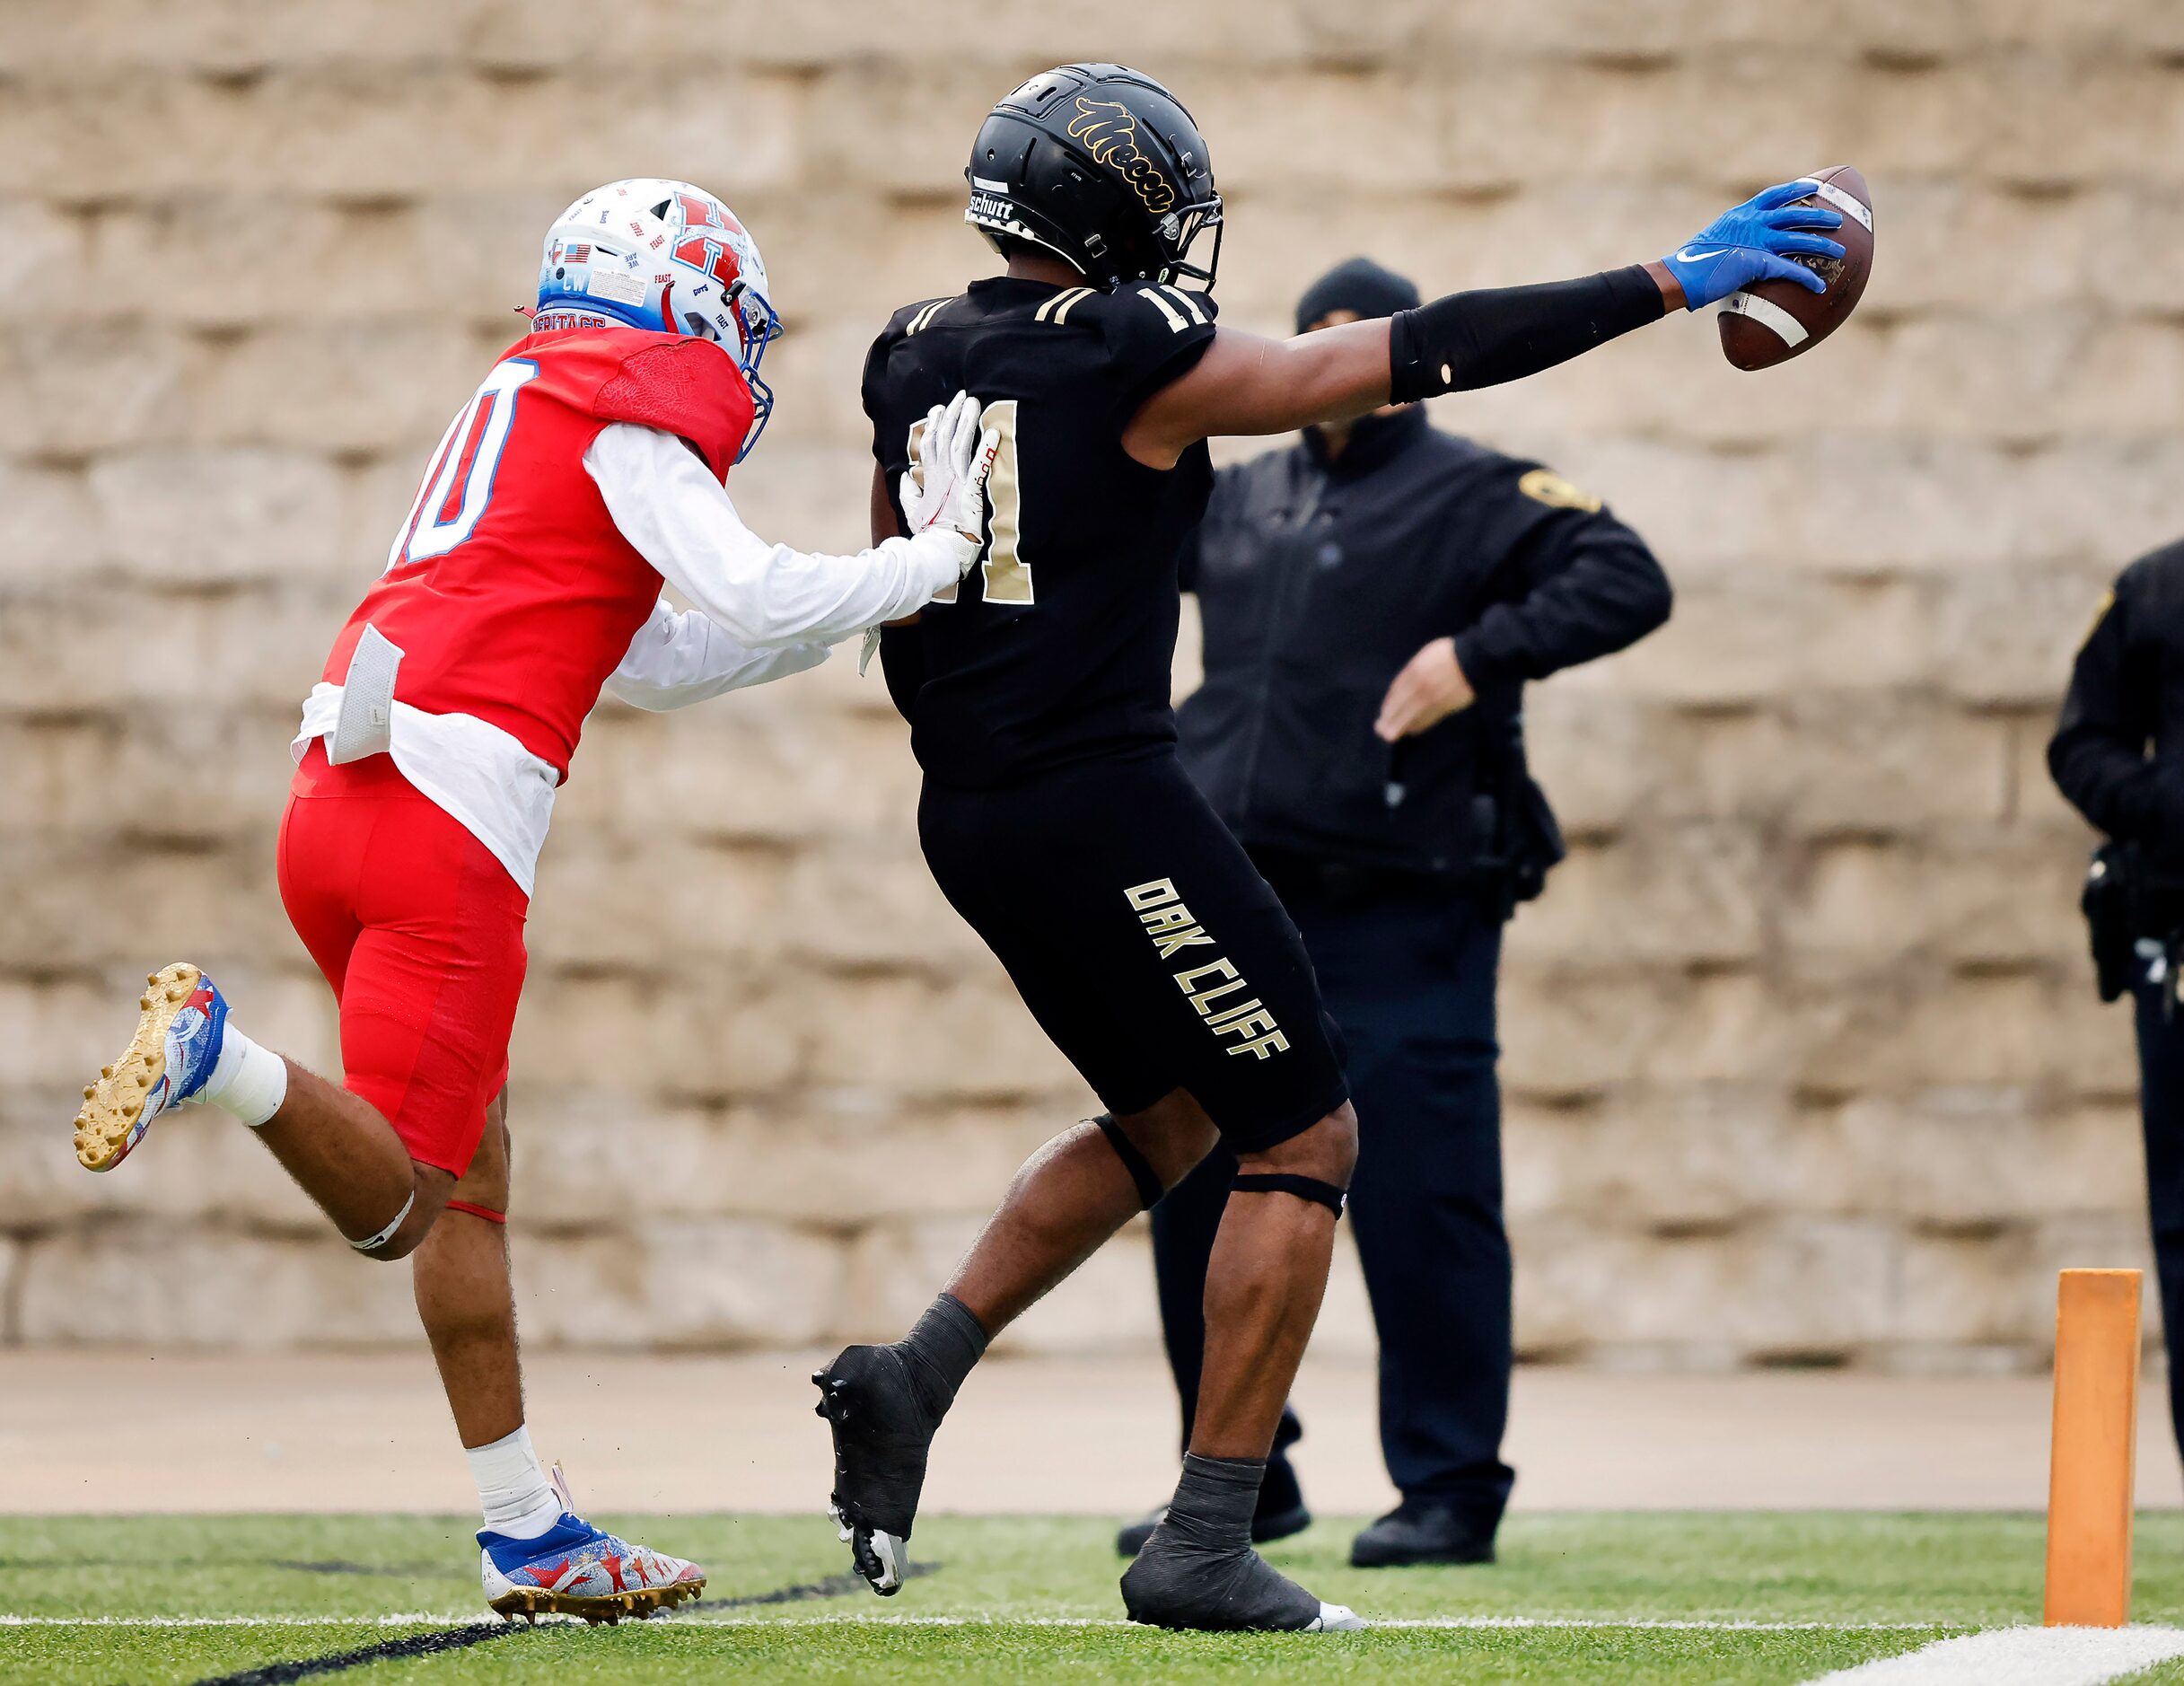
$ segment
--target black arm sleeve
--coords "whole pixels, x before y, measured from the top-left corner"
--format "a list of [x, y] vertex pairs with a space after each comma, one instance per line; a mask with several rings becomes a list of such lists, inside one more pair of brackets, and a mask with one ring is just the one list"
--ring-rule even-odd
[[2160, 768], [2145, 753], [2155, 724], [2144, 686], [2133, 682], [2129, 659], [2131, 575], [2127, 571], [2078, 654], [2056, 732], [2047, 749], [2049, 771], [2060, 791], [2098, 830], [2120, 839], [2158, 844], [2162, 831]]
[[1391, 402], [1409, 402], [1449, 391], [1497, 384], [1536, 373], [1662, 316], [1666, 307], [1659, 287], [1641, 265], [1570, 281], [1455, 294], [1395, 315], [1390, 329]]
[[1513, 679], [1531, 681], [1625, 648], [1667, 621], [1673, 598], [1668, 577], [1641, 537], [1609, 513], [1570, 510], [1534, 525], [1524, 541], [1502, 563], [1495, 586], [1504, 600], [1494, 603], [1454, 639], [1458, 663], [1475, 690]]

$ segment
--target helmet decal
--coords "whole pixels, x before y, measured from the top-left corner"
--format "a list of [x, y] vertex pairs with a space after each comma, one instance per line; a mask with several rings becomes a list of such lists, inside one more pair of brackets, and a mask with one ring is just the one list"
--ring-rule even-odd
[[677, 261], [713, 276], [724, 290], [733, 286], [741, 271], [734, 250], [724, 241], [702, 235], [694, 235], [680, 241], [675, 246], [673, 255]]
[[1127, 181], [1147, 210], [1157, 216], [1171, 212], [1176, 201], [1175, 190], [1154, 161], [1138, 148], [1136, 117], [1119, 101], [1094, 100], [1081, 94], [1074, 99], [1076, 112], [1066, 127], [1068, 136], [1081, 142], [1095, 161], [1118, 172]]

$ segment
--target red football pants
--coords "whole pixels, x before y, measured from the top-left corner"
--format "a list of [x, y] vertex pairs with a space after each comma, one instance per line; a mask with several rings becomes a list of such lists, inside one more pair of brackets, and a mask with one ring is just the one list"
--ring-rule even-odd
[[408, 783], [385, 753], [337, 768], [315, 742], [297, 771], [279, 834], [276, 874], [285, 912], [339, 1002], [344, 1084], [386, 1116], [415, 1160], [462, 1175], [482, 1137], [487, 1107], [507, 1081], [509, 1041], [528, 959], [522, 936], [529, 900], [503, 865], [468, 830]]

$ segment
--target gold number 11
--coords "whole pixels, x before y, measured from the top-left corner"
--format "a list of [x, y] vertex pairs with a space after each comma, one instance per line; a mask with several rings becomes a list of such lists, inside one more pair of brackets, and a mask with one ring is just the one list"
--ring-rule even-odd
[[[985, 488], [989, 510], [987, 538], [980, 559], [983, 597], [987, 602], [1030, 605], [1035, 602], [1032, 571], [1021, 556], [1022, 496], [1018, 435], [1019, 400], [1003, 399], [984, 405], [981, 427], [997, 435], [996, 455]], [[958, 588], [952, 585], [935, 595], [935, 602], [957, 602]], [[923, 432], [923, 421], [914, 426], [913, 438]]]
[[998, 435], [998, 449], [986, 489], [990, 506], [987, 543], [982, 560], [985, 601], [996, 603], [1032, 604], [1035, 601], [1031, 568], [1019, 555], [1022, 527], [1020, 456], [1018, 442], [1018, 400], [1003, 400], [984, 406], [981, 426]]

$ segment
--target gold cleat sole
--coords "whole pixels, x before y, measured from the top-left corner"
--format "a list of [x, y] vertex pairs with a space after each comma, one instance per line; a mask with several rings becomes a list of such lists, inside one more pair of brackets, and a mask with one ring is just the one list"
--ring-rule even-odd
[[565, 1595], [543, 1589], [517, 1589], [491, 1601], [490, 1608], [508, 1620], [523, 1620], [533, 1622], [542, 1614], [576, 1615], [591, 1625], [618, 1625], [622, 1619], [645, 1620], [660, 1611], [698, 1598], [705, 1589], [705, 1579], [597, 1597]]
[[75, 1128], [75, 1146], [79, 1162], [90, 1172], [108, 1171], [127, 1153], [149, 1093], [164, 1074], [164, 1038], [173, 1019], [198, 988], [202, 973], [194, 964], [176, 963], [149, 976], [140, 1003], [140, 1017], [128, 1048], [116, 1061], [103, 1067], [98, 1080], [86, 1087]]

